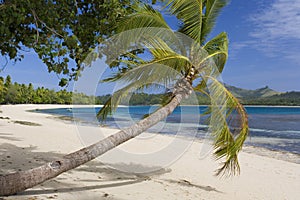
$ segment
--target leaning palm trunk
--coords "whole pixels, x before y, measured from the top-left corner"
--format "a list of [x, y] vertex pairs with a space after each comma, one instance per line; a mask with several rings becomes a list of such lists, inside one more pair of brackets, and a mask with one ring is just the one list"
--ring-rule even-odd
[[108, 151], [125, 142], [137, 136], [166, 117], [172, 113], [175, 108], [179, 105], [183, 97], [186, 97], [190, 93], [191, 85], [186, 85], [184, 89], [179, 89], [169, 103], [144, 119], [135, 124], [108, 137], [94, 144], [70, 154], [66, 155], [62, 159], [53, 161], [39, 167], [30, 170], [18, 172], [0, 176], [0, 196], [12, 195], [30, 188], [35, 186], [59, 175], [64, 172], [68, 171], [77, 167], [87, 162], [92, 160]]
[[[142, 4], [133, 9], [137, 11], [128, 16], [118, 25], [122, 34], [109, 41], [107, 45], [100, 45], [101, 47], [114, 45], [105, 52], [111, 58], [115, 59], [115, 54], [109, 55], [113, 52], [117, 52], [117, 61], [111, 65], [123, 63], [126, 68], [118, 68], [121, 70], [106, 81], [122, 81], [126, 83], [124, 87], [113, 93], [111, 98], [98, 113], [98, 117], [105, 119], [108, 114], [115, 110], [122, 99], [132, 89], [143, 89], [156, 83], [167, 85], [174, 82], [179, 77], [178, 73], [186, 78], [181, 79], [175, 86], [172, 98], [166, 105], [136, 124], [117, 133], [97, 143], [65, 156], [61, 160], [57, 160], [31, 170], [0, 176], [0, 195], [9, 195], [22, 191], [59, 175], [64, 172], [77, 167], [101, 155], [119, 145], [138, 135], [168, 116], [180, 103], [183, 97], [188, 96], [192, 90], [192, 85], [196, 85], [194, 89], [209, 96], [211, 100], [211, 106], [208, 111], [211, 115], [210, 124], [216, 159], [224, 159], [223, 166], [218, 170], [217, 175], [228, 173], [234, 174], [239, 172], [238, 155], [248, 134], [248, 125], [247, 116], [244, 108], [238, 101], [216, 78], [223, 70], [228, 54], [228, 41], [226, 33], [222, 33], [206, 43], [205, 42], [214, 25], [217, 15], [226, 4], [228, 0], [167, 0], [166, 9], [183, 23], [178, 31], [193, 40], [185, 45], [186, 41], [183, 37], [175, 33], [164, 20], [161, 14], [150, 6]], [[153, 57], [149, 60], [144, 60], [131, 53], [134, 44], [141, 44], [143, 49], [148, 50]], [[122, 52], [126, 47], [129, 52], [125, 52], [125, 58], [119, 54], [119, 48], [115, 48], [116, 43]], [[230, 126], [235, 118], [239, 119], [233, 124], [234, 130]], [[95, 57], [93, 53], [87, 64]], [[209, 85], [209, 94], [204, 89]], [[132, 30], [129, 35], [123, 32]], [[203, 47], [197, 44], [204, 44]]]

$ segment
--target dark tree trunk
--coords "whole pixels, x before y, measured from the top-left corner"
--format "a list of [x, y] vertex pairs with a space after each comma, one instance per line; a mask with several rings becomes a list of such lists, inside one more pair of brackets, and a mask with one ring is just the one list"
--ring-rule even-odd
[[135, 124], [130, 127], [120, 131], [94, 144], [70, 154], [66, 155], [62, 159], [50, 162], [44, 165], [30, 170], [18, 172], [0, 176], [0, 196], [12, 195], [30, 188], [35, 186], [59, 175], [64, 172], [68, 171], [77, 167], [87, 162], [92, 160], [108, 151], [125, 142], [135, 137], [171, 114], [175, 108], [179, 105], [183, 97], [187, 96], [191, 92], [191, 88], [188, 83], [183, 85], [187, 86], [185, 87], [177, 84], [176, 94], [169, 103], [144, 119]]

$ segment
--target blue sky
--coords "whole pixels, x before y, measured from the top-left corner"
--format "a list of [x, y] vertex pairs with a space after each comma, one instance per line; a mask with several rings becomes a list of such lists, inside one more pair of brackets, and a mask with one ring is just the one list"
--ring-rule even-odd
[[[250, 89], [254, 89], [267, 86], [278, 91], [300, 91], [300, 1], [298, 0], [232, 0], [229, 5], [225, 8], [220, 16], [213, 32], [212, 36], [224, 31], [228, 33], [230, 41], [229, 52], [229, 59], [226, 65], [222, 78], [225, 83], [235, 86]], [[57, 74], [48, 73], [47, 68], [37, 57], [34, 52], [27, 52], [23, 61], [15, 63], [9, 62], [5, 68], [0, 74], [2, 76], [11, 75], [13, 81], [21, 83], [33, 83], [35, 87], [42, 86], [59, 90]], [[98, 94], [107, 93], [111, 89], [107, 88]], [[171, 24], [175, 23], [171, 18], [167, 18]], [[72, 90], [73, 86], [71, 83], [68, 89]], [[1, 57], [0, 64], [5, 63]]]

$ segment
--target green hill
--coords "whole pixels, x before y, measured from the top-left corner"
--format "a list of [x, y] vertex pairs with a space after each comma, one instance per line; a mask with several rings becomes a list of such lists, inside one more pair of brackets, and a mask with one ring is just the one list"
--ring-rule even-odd
[[[244, 105], [279, 105], [296, 106], [296, 105], [300, 106], [300, 92], [288, 92], [284, 93], [273, 90], [267, 86], [265, 87], [253, 90], [249, 90], [236, 87], [235, 86], [225, 85], [227, 89], [233, 93]], [[131, 105], [148, 105], [159, 104], [161, 99], [163, 98], [163, 94], [156, 94], [136, 93], [131, 96], [129, 101], [125, 101]], [[210, 99], [206, 96], [202, 94], [197, 94], [198, 100], [198, 105], [205, 105], [210, 104]], [[104, 96], [100, 96], [96, 98], [99, 104], [104, 104], [109, 97], [109, 95]], [[185, 100], [182, 104], [188, 104], [189, 100]]]
[[260, 98], [269, 97], [274, 95], [278, 95], [281, 94], [281, 93], [271, 89], [268, 86], [254, 90], [250, 90], [239, 88], [234, 86], [226, 85], [225, 83], [226, 88], [234, 94], [237, 98], [244, 99], [249, 99]]
[[300, 106], [300, 92], [291, 91], [293, 92], [289, 92], [277, 94], [270, 96], [258, 98], [250, 99], [244, 99], [241, 101], [245, 104], [252, 105], [276, 105], [295, 106]]
[[280, 105], [293, 106], [300, 105], [300, 92], [288, 92], [282, 93], [284, 92], [278, 92], [268, 87], [268, 86], [254, 90], [249, 90], [236, 87], [235, 86], [225, 85], [227, 89], [231, 91], [236, 97], [240, 99], [243, 104], [248, 105]]

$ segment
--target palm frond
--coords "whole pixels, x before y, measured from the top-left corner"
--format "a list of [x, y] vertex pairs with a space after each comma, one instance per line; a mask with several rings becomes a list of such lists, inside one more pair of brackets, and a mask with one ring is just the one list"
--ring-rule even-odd
[[169, 0], [166, 5], [166, 6], [172, 14], [174, 14], [177, 18], [183, 22], [183, 26], [181, 28], [180, 32], [181, 32], [187, 35], [198, 42], [201, 43], [201, 37], [202, 19], [203, 1], [201, 0]]
[[[181, 54], [180, 54], [182, 49], [184, 48], [183, 45], [179, 45], [183, 47], [182, 48], [178, 49], [178, 45], [167, 44], [163, 39], [159, 38], [154, 38], [151, 40], [150, 38], [148, 39], [149, 43], [145, 45], [150, 52], [153, 57], [153, 62], [154, 62], [165, 65], [179, 72], [188, 70], [190, 68], [191, 64], [190, 59], [185, 56]], [[178, 54], [176, 51], [180, 51]]]
[[146, 27], [156, 27], [170, 29], [170, 28], [164, 19], [160, 12], [159, 12], [149, 5], [141, 3], [140, 3], [132, 8], [136, 11], [131, 14], [121, 19], [118, 24], [118, 32], [122, 32], [128, 30]]
[[174, 37], [174, 33], [168, 25], [164, 19], [161, 13], [154, 9], [150, 5], [139, 3], [134, 6], [135, 12], [123, 18], [119, 21], [117, 30], [119, 34], [117, 36], [122, 42], [126, 47], [130, 44], [140, 44], [146, 41], [149, 37], [164, 38], [164, 40], [168, 40], [167, 38], [177, 39]]
[[[209, 107], [211, 131], [214, 142], [214, 146], [215, 150], [214, 154], [216, 159], [221, 159], [224, 161], [222, 167], [217, 171], [217, 175], [236, 174], [240, 171], [237, 154], [241, 149], [248, 133], [248, 121], [246, 111], [236, 98], [225, 88], [223, 84], [216, 79], [223, 70], [226, 61], [228, 56], [228, 39], [226, 33], [221, 33], [210, 41], [204, 44], [206, 38], [211, 31], [215, 23], [216, 18], [219, 14], [221, 9], [225, 6], [228, 0], [168, 0], [165, 7], [183, 23], [179, 32], [184, 33], [180, 35], [171, 30], [160, 13], [148, 5], [140, 4], [140, 7], [135, 7], [136, 12], [124, 18], [119, 24], [119, 29], [120, 33], [116, 36], [111, 38], [106, 46], [110, 47], [105, 55], [109, 55], [116, 62], [126, 64], [124, 68], [110, 78], [103, 81], [121, 81], [124, 87], [113, 93], [111, 97], [99, 112], [97, 116], [103, 120], [116, 109], [121, 101], [133, 90], [141, 90], [157, 85], [155, 84], [167, 86], [171, 83], [175, 83], [180, 79], [189, 77], [190, 82], [201, 80], [200, 82], [194, 89], [209, 96], [211, 100], [211, 106]], [[149, 61], [126, 53], [133, 51], [138, 48], [148, 50], [152, 57]], [[166, 96], [165, 101], [162, 101], [162, 106], [172, 98], [172, 92]], [[193, 39], [185, 43], [185, 34]]]
[[205, 13], [204, 13], [201, 31], [201, 43], [203, 43], [206, 39], [209, 34], [212, 30], [215, 25], [216, 20], [221, 11], [224, 6], [226, 6], [229, 1], [227, 0], [206, 0], [204, 4], [205, 9]]
[[217, 77], [221, 74], [223, 70], [228, 57], [228, 40], [227, 35], [224, 31], [217, 36], [208, 42], [202, 47], [195, 46], [193, 51], [191, 51], [192, 57], [192, 62], [198, 72], [197, 76], [202, 78], [199, 84], [195, 87], [193, 88], [200, 92], [203, 92], [207, 85], [206, 85], [208, 77], [212, 76], [213, 77]]
[[107, 116], [112, 114], [117, 108], [119, 104], [122, 99], [123, 98], [128, 95], [132, 88], [134, 88], [138, 87], [139, 83], [138, 81], [127, 85], [127, 86], [113, 93], [112, 95], [106, 102], [97, 114], [97, 118], [101, 120], [102, 121], [106, 120]]
[[209, 97], [208, 91], [206, 91], [207, 86], [206, 81], [205, 82], [203, 78], [200, 82], [201, 83], [199, 83], [194, 87], [193, 88], [194, 90], [203, 94], [204, 94]]
[[[150, 68], [154, 65], [158, 65], [159, 64], [169, 68], [169, 71], [174, 71], [170, 73], [180, 73], [186, 71], [191, 65], [189, 58], [173, 51], [164, 40], [158, 37], [148, 36], [148, 39], [145, 41], [143, 41], [145, 48], [151, 53], [152, 57], [151, 61], [146, 61], [136, 55], [130, 55], [130, 57], [135, 58], [131, 60], [125, 59], [118, 59], [117, 61], [120, 66], [123, 62], [127, 67], [114, 74], [112, 77], [102, 80], [102, 82], [112, 81], [116, 81], [121, 79], [127, 81], [132, 81], [138, 79], [142, 79], [146, 80], [150, 73], [156, 73], [154, 72], [156, 68]], [[164, 78], [159, 75], [163, 75], [158, 71], [157, 73], [157, 77], [156, 81], [160, 81]], [[168, 73], [166, 73], [166, 78], [168, 78]]]
[[[143, 63], [132, 61], [124, 60], [120, 60], [120, 62], [124, 62], [133, 66], [124, 70], [114, 74], [112, 77], [102, 80], [102, 82], [123, 81], [127, 82], [142, 79], [146, 82], [153, 79], [157, 82], [162, 83], [164, 79], [168, 80], [178, 76], [181, 72], [185, 70], [187, 66], [192, 65], [187, 57], [177, 54], [174, 52], [170, 52], [166, 51], [163, 53], [155, 55], [157, 56], [153, 60], [146, 62], [145, 60]], [[157, 77], [155, 78], [151, 76]]]
[[203, 49], [208, 53], [209, 57], [212, 57], [215, 65], [217, 66], [219, 74], [220, 73], [224, 70], [223, 69], [228, 57], [228, 38], [226, 33], [224, 32], [223, 32], [221, 33], [212, 39], [204, 45]]
[[105, 55], [108, 55], [109, 59], [113, 60], [122, 55], [126, 54], [131, 51], [139, 49], [143, 49], [143, 50], [151, 48], [152, 49], [158, 49], [158, 51], [164, 50], [165, 51], [173, 51], [179, 54], [186, 55], [186, 45], [181, 42], [180, 34], [174, 32], [170, 29], [165, 28], [145, 27], [137, 28], [121, 32], [117, 34], [112, 37], [107, 41], [103, 43], [106, 48], [100, 49], [100, 50], [104, 51]]
[[177, 71], [165, 65], [159, 64], [162, 63], [168, 64], [171, 66], [179, 60], [181, 59], [188, 60], [187, 58], [179, 55], [171, 55], [168, 57], [163, 57], [159, 58], [147, 63], [128, 70], [127, 71], [118, 73], [111, 78], [106, 81], [119, 81], [126, 86], [119, 90], [113, 93], [112, 96], [105, 104], [97, 114], [98, 118], [105, 120], [107, 116], [113, 112], [118, 106], [121, 100], [128, 95], [129, 92], [133, 90], [141, 90], [150, 86], [157, 84], [163, 85], [167, 87], [171, 83], [175, 82], [175, 81], [183, 76]]
[[120, 89], [113, 93], [111, 97], [110, 97], [99, 111], [97, 114], [97, 118], [102, 121], [105, 121], [107, 117], [108, 116], [112, 114], [118, 107], [120, 103], [124, 99], [134, 90], [137, 91], [143, 91], [143, 89], [151, 87], [153, 87], [160, 88], [156, 84], [152, 82], [146, 83], [141, 80], [137, 80], [128, 84], [124, 87]]
[[[99, 51], [104, 54], [107, 55], [106, 60], [107, 63], [112, 63], [117, 66], [126, 59], [128, 59], [128, 52], [140, 49], [143, 52], [148, 49], [151, 54], [156, 52], [156, 55], [151, 55], [155, 58], [159, 57], [163, 57], [158, 55], [166, 55], [175, 54], [177, 55], [182, 54], [184, 47], [179, 41], [179, 39], [173, 31], [169, 29], [148, 27], [144, 27], [146, 28], [141, 28], [125, 31], [114, 36], [110, 38], [103, 44], [103, 48], [99, 48], [98, 52]], [[137, 60], [141, 61], [144, 60], [131, 54], [129, 58], [133, 58], [129, 60]], [[142, 62], [138, 63], [142, 65]], [[125, 59], [122, 59], [123, 56]]]
[[223, 175], [238, 174], [240, 170], [238, 159], [238, 153], [241, 149], [244, 142], [248, 134], [248, 120], [246, 112], [242, 105], [239, 102], [225, 87], [224, 85], [215, 78], [209, 76], [209, 83], [208, 85], [209, 95], [211, 99], [210, 120], [210, 124], [212, 136], [213, 136], [215, 152], [214, 152], [216, 159], [225, 159], [221, 168], [217, 170], [217, 175]]

